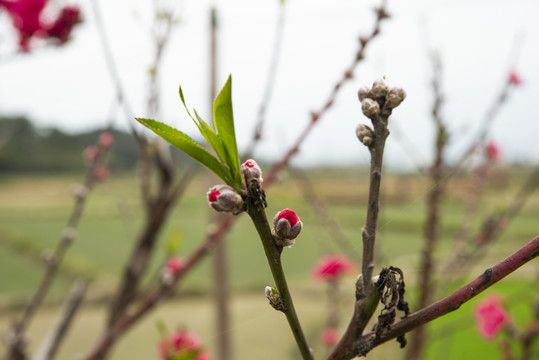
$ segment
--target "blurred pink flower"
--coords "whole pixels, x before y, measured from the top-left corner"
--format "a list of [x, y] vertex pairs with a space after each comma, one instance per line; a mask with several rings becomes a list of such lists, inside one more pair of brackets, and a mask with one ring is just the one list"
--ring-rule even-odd
[[315, 279], [322, 280], [335, 280], [339, 278], [344, 275], [353, 275], [356, 269], [355, 264], [344, 255], [337, 254], [335, 255], [326, 255], [316, 263], [312, 270], [312, 274]]
[[109, 147], [113, 144], [114, 140], [114, 138], [112, 134], [110, 132], [106, 131], [102, 133], [101, 133], [99, 137], [99, 144], [104, 147]]
[[13, 0], [15, 1], [2, 0], [0, 3], [0, 7], [3, 6], [7, 11], [12, 19], [13, 25], [18, 32], [19, 38], [19, 49], [23, 52], [28, 52], [30, 49], [29, 44], [30, 40], [35, 34], [45, 30], [40, 21], [40, 16], [47, 0]]
[[320, 338], [320, 340], [324, 345], [329, 346], [333, 346], [337, 344], [339, 339], [339, 334], [336, 328], [327, 328], [322, 331]]
[[111, 173], [109, 168], [107, 166], [103, 165], [102, 165], [95, 168], [94, 173], [95, 177], [100, 180], [103, 180], [109, 177]]
[[58, 17], [53, 23], [49, 25], [47, 29], [47, 33], [50, 37], [58, 39], [60, 43], [65, 43], [69, 38], [72, 30], [75, 25], [80, 22], [80, 9], [76, 6], [65, 6], [61, 11]]
[[486, 149], [486, 153], [488, 160], [492, 161], [493, 162], [498, 162], [500, 158], [501, 154], [500, 148], [496, 143], [492, 142], [491, 142], [487, 144]]
[[515, 71], [514, 69], [509, 72], [509, 76], [508, 79], [509, 83], [515, 86], [517, 86], [521, 85], [523, 81], [522, 79], [516, 70]]
[[173, 256], [166, 261], [165, 268], [168, 270], [174, 275], [175, 275], [183, 268], [184, 264], [183, 260], [178, 256]]
[[209, 354], [203, 351], [200, 339], [196, 334], [183, 330], [177, 330], [177, 331], [161, 339], [159, 343], [159, 347], [161, 356], [161, 359], [166, 359], [180, 357], [183, 359], [204, 360], [210, 360]]
[[99, 149], [98, 147], [94, 145], [89, 145], [91, 146], [86, 147], [83, 154], [84, 155], [84, 159], [90, 164], [92, 164], [96, 159], [99, 153]]
[[480, 335], [487, 340], [493, 340], [496, 336], [510, 321], [509, 315], [503, 306], [500, 298], [497, 294], [492, 294], [477, 304], [474, 310], [474, 314]]

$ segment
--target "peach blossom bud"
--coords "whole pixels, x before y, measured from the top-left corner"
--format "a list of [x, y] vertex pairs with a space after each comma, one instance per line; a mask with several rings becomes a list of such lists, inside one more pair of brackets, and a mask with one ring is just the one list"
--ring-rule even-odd
[[89, 145], [91, 146], [86, 147], [83, 153], [84, 158], [87, 163], [89, 164], [93, 164], [97, 158], [99, 153], [99, 149], [98, 147], [94, 145]]
[[493, 294], [478, 303], [474, 310], [474, 314], [480, 335], [487, 340], [491, 340], [495, 338], [498, 333], [510, 323], [510, 319], [509, 315], [503, 306], [501, 299], [497, 295]]
[[260, 183], [263, 181], [261, 168], [259, 166], [254, 160], [250, 159], [246, 161], [241, 165], [240, 170], [242, 174], [248, 182], [252, 180], [254, 180]]
[[372, 96], [376, 99], [385, 97], [388, 92], [389, 88], [386, 83], [385, 78], [381, 78], [383, 79], [376, 80], [373, 84], [371, 91]]
[[111, 173], [109, 168], [107, 166], [103, 165], [102, 165], [95, 168], [94, 173], [94, 175], [97, 179], [102, 180], [103, 180], [109, 177]]
[[364, 124], [359, 124], [357, 128], [356, 129], [356, 134], [359, 140], [366, 146], [371, 146], [373, 142], [374, 136], [374, 132], [371, 128]]
[[371, 119], [375, 119], [379, 116], [380, 112], [380, 107], [377, 101], [373, 100], [369, 98], [365, 98], [361, 103], [362, 103], [362, 111], [364, 115]]
[[332, 346], [336, 345], [339, 339], [339, 335], [337, 329], [333, 328], [326, 328], [321, 334], [320, 341], [321, 339], [322, 344], [326, 345], [327, 346]]
[[274, 225], [274, 230], [273, 228], [272, 233], [280, 245], [285, 246], [290, 246], [294, 244], [294, 239], [298, 236], [302, 229], [302, 223], [299, 218], [295, 213], [295, 212], [289, 209], [284, 209], [276, 214], [273, 221]]
[[114, 140], [113, 136], [110, 132], [104, 131], [106, 132], [101, 133], [99, 137], [99, 144], [104, 147], [110, 147], [113, 143]]
[[241, 197], [234, 189], [234, 188], [228, 185], [216, 185], [210, 189], [207, 193], [207, 198], [209, 206], [215, 210], [221, 212], [240, 212], [243, 206], [243, 201]]
[[523, 80], [522, 79], [516, 70], [512, 70], [509, 72], [508, 81], [508, 82], [514, 86], [518, 86], [522, 84]]
[[405, 99], [406, 95], [405, 91], [402, 88], [398, 87], [394, 87], [389, 90], [389, 91], [386, 98], [386, 102], [385, 106], [390, 109], [392, 109], [398, 106]]
[[358, 97], [361, 103], [365, 98], [369, 98], [371, 96], [369, 87], [363, 86], [358, 90]]

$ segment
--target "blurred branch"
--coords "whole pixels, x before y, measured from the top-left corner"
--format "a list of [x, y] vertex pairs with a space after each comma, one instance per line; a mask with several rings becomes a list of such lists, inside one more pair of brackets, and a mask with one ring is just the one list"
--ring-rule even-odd
[[74, 191], [75, 198], [75, 202], [67, 223], [59, 242], [56, 247], [55, 251], [45, 261], [46, 267], [45, 272], [41, 281], [19, 321], [15, 322], [8, 337], [8, 348], [7, 359], [19, 360], [20, 359], [26, 359], [25, 350], [26, 341], [24, 333], [36, 312], [39, 309], [49, 290], [57, 273], [58, 268], [65, 254], [76, 238], [76, 229], [82, 217], [85, 208], [85, 204], [88, 194], [99, 180], [96, 171], [103, 163], [105, 156], [108, 151], [109, 147], [99, 144], [97, 152], [88, 169], [85, 180], [83, 185], [79, 185]]
[[257, 121], [255, 127], [253, 136], [250, 143], [245, 150], [244, 158], [250, 158], [258, 141], [262, 138], [262, 133], [265, 120], [266, 112], [272, 97], [279, 61], [283, 40], [284, 28], [285, 26], [286, 2], [282, 0], [279, 4], [279, 12], [275, 29], [273, 47], [271, 53], [270, 63], [265, 84], [266, 85], [257, 115]]
[[[430, 176], [432, 185], [429, 190], [426, 201], [426, 209], [427, 213], [425, 227], [425, 234], [419, 274], [419, 296], [417, 308], [421, 309], [427, 306], [430, 302], [433, 294], [432, 283], [434, 276], [434, 267], [433, 265], [435, 248], [439, 239], [440, 215], [440, 209], [445, 190], [445, 174], [444, 151], [448, 141], [448, 133], [445, 125], [440, 115], [440, 110], [443, 103], [443, 96], [441, 91], [442, 75], [442, 65], [439, 56], [433, 53], [432, 58], [433, 74], [432, 87], [434, 95], [434, 103], [432, 109], [432, 114], [436, 129], [435, 156], [434, 162], [430, 170]], [[420, 327], [412, 334], [411, 343], [406, 356], [407, 359], [421, 359], [423, 350], [426, 340], [426, 328]]]
[[87, 285], [84, 281], [78, 281], [74, 284], [67, 302], [65, 305], [58, 323], [51, 332], [45, 342], [41, 345], [39, 349], [32, 359], [35, 360], [49, 360], [54, 358], [61, 342], [62, 342], [83, 299], [86, 291]]

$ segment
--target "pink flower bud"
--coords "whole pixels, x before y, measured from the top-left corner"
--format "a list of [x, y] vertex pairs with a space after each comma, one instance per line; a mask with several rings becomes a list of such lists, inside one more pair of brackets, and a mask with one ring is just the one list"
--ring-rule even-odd
[[494, 162], [498, 162], [500, 158], [500, 150], [499, 146], [495, 143], [493, 142], [489, 142], [491, 143], [488, 143], [485, 150], [486, 150], [486, 155], [488, 160]]
[[177, 330], [177, 331], [161, 339], [159, 343], [160, 354], [162, 360], [176, 358], [200, 360], [210, 360], [209, 354], [205, 352], [198, 336], [194, 333], [183, 330]]
[[282, 246], [290, 246], [294, 243], [294, 239], [298, 236], [302, 229], [302, 223], [299, 218], [295, 213], [295, 212], [289, 209], [284, 209], [276, 214], [273, 221], [274, 225], [273, 234]]
[[509, 324], [510, 320], [509, 315], [503, 306], [500, 298], [497, 295], [493, 294], [484, 299], [475, 307], [474, 314], [480, 335], [487, 340], [491, 340], [495, 338], [497, 334]]
[[345, 275], [354, 275], [356, 269], [356, 265], [350, 260], [346, 256], [342, 255], [334, 254], [336, 255], [326, 255], [315, 264], [312, 270], [312, 274], [315, 279], [320, 280], [335, 280]]
[[517, 70], [512, 70], [509, 72], [508, 81], [508, 82], [514, 86], [518, 86], [522, 84], [523, 81], [519, 74], [515, 71]]
[[109, 168], [106, 166], [102, 165], [95, 168], [94, 173], [94, 175], [97, 179], [102, 180], [103, 180], [109, 177], [111, 173]]
[[61, 11], [57, 19], [51, 24], [47, 30], [48, 35], [52, 38], [56, 38], [62, 44], [69, 40], [71, 32], [74, 26], [81, 21], [80, 14], [80, 9], [76, 6], [65, 6]]
[[327, 328], [322, 331], [320, 338], [320, 340], [324, 345], [328, 346], [332, 346], [336, 345], [339, 339], [339, 334], [336, 328]]
[[234, 188], [228, 185], [216, 185], [210, 189], [207, 193], [207, 198], [209, 206], [215, 210], [221, 212], [233, 212], [233, 213], [241, 211], [243, 205], [243, 201], [241, 197], [234, 189]]
[[104, 147], [110, 147], [113, 143], [114, 139], [112, 134], [109, 132], [104, 132], [100, 134], [99, 139], [99, 144]]
[[259, 166], [254, 160], [250, 159], [249, 159], [242, 164], [240, 168], [241, 173], [245, 177], [247, 181], [255, 180], [260, 183], [263, 181], [261, 168]]
[[83, 155], [85, 160], [88, 164], [93, 164], [97, 158], [99, 153], [99, 149], [98, 147], [94, 145], [90, 145], [84, 149]]
[[166, 261], [165, 268], [169, 271], [174, 275], [178, 274], [179, 272], [184, 266], [183, 260], [178, 256], [174, 256], [170, 258]]

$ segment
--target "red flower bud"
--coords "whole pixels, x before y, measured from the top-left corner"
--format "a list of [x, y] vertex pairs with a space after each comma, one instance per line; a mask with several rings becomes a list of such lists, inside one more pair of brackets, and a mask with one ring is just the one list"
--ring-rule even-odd
[[509, 83], [513, 85], [513, 86], [517, 86], [521, 85], [523, 81], [519, 74], [515, 71], [517, 70], [511, 70], [509, 73], [508, 79]]
[[500, 331], [507, 326], [510, 321], [509, 315], [503, 306], [501, 300], [498, 296], [493, 294], [483, 300], [475, 306], [474, 314], [480, 335], [487, 340], [493, 340]]
[[276, 214], [273, 221], [274, 225], [274, 228], [272, 232], [279, 244], [283, 246], [290, 246], [294, 243], [294, 239], [298, 236], [302, 229], [302, 223], [299, 218], [295, 213], [295, 212], [289, 209], [285, 209]]
[[344, 275], [353, 275], [356, 269], [355, 264], [344, 255], [326, 255], [321, 259], [317, 262], [313, 268], [312, 273], [314, 278], [320, 280], [335, 280], [339, 278]]
[[209, 190], [207, 194], [207, 198], [209, 206], [215, 210], [221, 212], [233, 212], [233, 213], [241, 211], [243, 205], [243, 201], [241, 197], [234, 189], [234, 188], [228, 185], [216, 185]]
[[183, 260], [178, 256], [173, 256], [166, 261], [165, 268], [168, 270], [174, 275], [178, 274], [179, 272], [184, 266]]
[[249, 159], [242, 164], [240, 168], [241, 173], [245, 177], [247, 181], [255, 180], [260, 183], [263, 181], [261, 168], [259, 166], [254, 160], [250, 159]]
[[99, 144], [104, 147], [110, 147], [113, 143], [114, 142], [114, 138], [112, 134], [111, 133], [106, 131], [106, 132], [101, 133], [99, 137]]
[[337, 329], [333, 328], [325, 328], [321, 334], [320, 339], [322, 343], [323, 344], [327, 346], [332, 346], [336, 345], [339, 339], [339, 335]]

